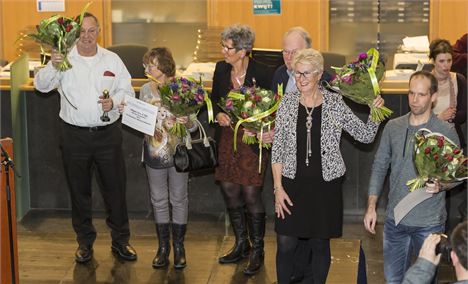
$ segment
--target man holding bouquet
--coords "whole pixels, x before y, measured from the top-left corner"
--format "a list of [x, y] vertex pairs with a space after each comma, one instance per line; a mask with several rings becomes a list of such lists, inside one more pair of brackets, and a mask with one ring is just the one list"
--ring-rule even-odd
[[423, 190], [434, 195], [417, 205], [396, 225], [394, 209], [397, 204], [410, 193], [406, 183], [417, 176], [413, 160], [414, 135], [419, 129], [424, 128], [441, 133], [459, 145], [459, 140], [456, 132], [449, 124], [437, 118], [431, 110], [432, 103], [436, 100], [438, 81], [431, 73], [424, 71], [417, 71], [410, 77], [408, 100], [410, 110], [408, 114], [389, 121], [383, 131], [379, 147], [376, 153], [369, 185], [368, 207], [364, 219], [364, 223], [366, 230], [375, 235], [375, 226], [377, 221], [376, 204], [384, 183], [387, 171], [391, 165], [389, 181], [390, 186], [383, 236], [384, 272], [387, 283], [402, 283], [405, 272], [410, 266], [412, 252], [418, 253], [424, 240], [431, 233], [443, 232], [446, 219], [445, 200], [444, 188], [436, 181], [426, 183], [426, 188], [417, 190]]
[[100, 28], [96, 16], [86, 12], [83, 17], [79, 38], [67, 56], [73, 68], [60, 72], [57, 67], [65, 58], [54, 49], [51, 55], [51, 61], [35, 75], [35, 87], [42, 92], [49, 92], [57, 88], [61, 99], [59, 115], [62, 121], [60, 128], [62, 154], [71, 197], [72, 209], [72, 223], [77, 236], [78, 248], [75, 254], [76, 263], [85, 263], [93, 258], [93, 244], [96, 238], [96, 231], [92, 223], [92, 194], [91, 185], [93, 169], [96, 168], [102, 182], [101, 191], [108, 215], [105, 222], [111, 229], [112, 245], [111, 249], [119, 257], [125, 260], [136, 260], [137, 256], [135, 251], [129, 244], [130, 235], [126, 204], [126, 192], [125, 188], [126, 178], [124, 160], [122, 150], [122, 134], [117, 107], [126, 95], [134, 96], [130, 75], [122, 61], [117, 55], [99, 46], [97, 40]]

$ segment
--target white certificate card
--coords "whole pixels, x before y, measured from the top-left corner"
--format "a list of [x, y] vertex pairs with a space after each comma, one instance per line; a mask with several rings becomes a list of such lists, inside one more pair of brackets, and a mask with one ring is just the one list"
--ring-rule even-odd
[[135, 98], [130, 96], [126, 96], [125, 100], [126, 104], [122, 116], [122, 123], [128, 126], [146, 134], [152, 136], [154, 135], [158, 111], [158, 107]]

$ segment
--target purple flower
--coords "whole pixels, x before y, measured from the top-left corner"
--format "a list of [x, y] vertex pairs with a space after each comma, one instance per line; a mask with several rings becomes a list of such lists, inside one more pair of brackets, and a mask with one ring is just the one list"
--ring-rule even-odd
[[227, 99], [226, 102], [225, 106], [227, 110], [233, 110], [233, 100], [229, 99]]
[[171, 90], [174, 92], [175, 92], [177, 91], [179, 86], [178, 86], [177, 82], [172, 82], [170, 85]]
[[174, 94], [172, 97], [172, 99], [175, 103], [176, 102], [180, 101], [180, 96], [178, 94]]
[[347, 84], [351, 85], [353, 82], [352, 77], [349, 73], [349, 75], [344, 75], [346, 76], [341, 77], [341, 81]]
[[244, 86], [243, 85], [240, 89], [240, 93], [242, 94], [246, 94], [248, 92], [248, 88]]
[[204, 95], [204, 89], [202, 87], [198, 87], [197, 92], [197, 94]]
[[361, 61], [367, 58], [367, 53], [360, 53], [359, 56], [359, 61]]
[[195, 94], [194, 98], [197, 103], [205, 101], [204, 100], [204, 96], [202, 94], [198, 93], [196, 94]]

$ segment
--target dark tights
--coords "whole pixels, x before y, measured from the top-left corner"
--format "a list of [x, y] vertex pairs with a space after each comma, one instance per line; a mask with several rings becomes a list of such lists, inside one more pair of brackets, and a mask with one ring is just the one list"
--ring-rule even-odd
[[223, 194], [224, 199], [228, 209], [232, 209], [245, 206], [245, 205], [249, 213], [253, 214], [260, 213], [264, 213], [265, 211], [264, 205], [262, 199], [262, 187], [256, 186], [245, 186], [237, 184], [226, 182], [221, 182], [221, 190]]
[[[322, 284], [326, 282], [331, 260], [330, 247], [330, 243], [329, 239], [317, 239], [311, 238], [307, 240], [307, 246], [310, 251], [310, 255], [309, 255], [303, 282], [304, 283]], [[290, 282], [290, 279], [293, 274], [295, 260], [296, 250], [298, 244], [299, 238], [295, 237], [277, 234], [277, 250], [276, 261], [278, 284], [286, 284]]]

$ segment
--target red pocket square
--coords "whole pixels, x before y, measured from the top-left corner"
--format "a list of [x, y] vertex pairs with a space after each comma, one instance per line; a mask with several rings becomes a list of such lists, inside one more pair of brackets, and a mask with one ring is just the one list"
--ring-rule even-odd
[[113, 72], [109, 71], [105, 71], [104, 74], [104, 76], [115, 77], [115, 74]]

